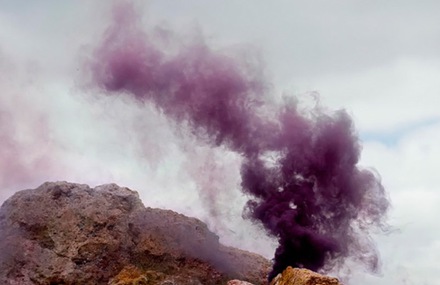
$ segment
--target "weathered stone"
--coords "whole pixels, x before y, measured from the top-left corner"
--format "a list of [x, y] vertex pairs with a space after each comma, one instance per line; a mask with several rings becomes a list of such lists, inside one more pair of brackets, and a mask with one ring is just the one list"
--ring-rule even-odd
[[337, 278], [325, 276], [312, 271], [307, 269], [293, 268], [289, 266], [282, 273], [277, 275], [272, 281], [269, 285], [341, 285]]
[[112, 184], [100, 186], [93, 189], [86, 185], [59, 182], [57, 183], [46, 183], [34, 190], [26, 190], [18, 192], [5, 202], [0, 209], [0, 284], [118, 284], [180, 284], [224, 284], [229, 280], [235, 278], [249, 281], [255, 284], [264, 284], [271, 263], [259, 255], [221, 245], [216, 235], [209, 231], [205, 224], [194, 218], [189, 218], [169, 210], [145, 208], [135, 191]]

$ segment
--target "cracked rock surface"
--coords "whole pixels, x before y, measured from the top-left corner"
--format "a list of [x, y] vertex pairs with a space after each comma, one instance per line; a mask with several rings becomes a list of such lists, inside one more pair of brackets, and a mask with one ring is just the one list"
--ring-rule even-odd
[[0, 284], [153, 284], [226, 284], [227, 280], [235, 278], [257, 284], [265, 284], [270, 264], [268, 260], [256, 254], [221, 245], [216, 235], [210, 231], [205, 224], [194, 218], [187, 217], [169, 210], [155, 209], [144, 207], [136, 192], [126, 188], [111, 184], [91, 188], [87, 185], [62, 182], [48, 182], [33, 190], [24, 190], [16, 193], [0, 207]]

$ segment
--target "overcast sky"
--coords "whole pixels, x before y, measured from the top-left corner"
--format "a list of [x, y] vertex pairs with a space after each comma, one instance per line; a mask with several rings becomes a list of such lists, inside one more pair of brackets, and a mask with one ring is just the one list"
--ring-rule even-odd
[[[362, 166], [375, 168], [380, 174], [393, 204], [388, 220], [395, 230], [389, 235], [375, 237], [382, 256], [383, 268], [381, 276], [370, 276], [353, 267], [352, 284], [421, 284], [440, 285], [440, 224], [437, 219], [440, 215], [440, 176], [437, 172], [440, 155], [440, 53], [440, 1], [359, 1], [355, 0], [333, 1], [231, 1], [158, 0], [135, 3], [146, 27], [165, 27], [181, 35], [201, 33], [210, 45], [217, 48], [249, 49], [258, 52], [265, 61], [265, 73], [273, 83], [276, 97], [284, 93], [307, 99], [317, 92], [322, 105], [332, 109], [344, 108], [352, 115], [363, 143]], [[141, 108], [122, 100], [97, 96], [81, 86], [81, 63], [91, 52], [110, 23], [111, 1], [46, 1], [0, 0], [0, 183], [0, 202], [17, 190], [35, 187], [47, 180], [65, 180], [93, 185], [112, 182], [138, 190], [146, 205], [165, 207], [203, 219], [226, 243], [262, 253], [270, 258], [275, 244], [255, 227], [240, 217], [246, 199], [240, 193], [238, 159], [234, 154], [206, 147], [193, 147], [190, 139], [182, 138], [171, 124], [152, 107]], [[214, 193], [216, 208], [206, 208], [204, 201], [214, 198], [200, 187], [210, 188], [209, 193]], [[207, 172], [204, 180], [196, 173]]]

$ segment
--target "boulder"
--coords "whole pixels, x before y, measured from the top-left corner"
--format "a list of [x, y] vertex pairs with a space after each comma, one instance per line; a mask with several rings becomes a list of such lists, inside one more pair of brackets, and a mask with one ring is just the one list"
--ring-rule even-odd
[[270, 285], [341, 285], [337, 278], [325, 276], [312, 271], [307, 269], [293, 268], [289, 266], [282, 273], [277, 275], [271, 282]]
[[218, 237], [207, 228], [206, 224], [194, 218], [187, 217], [169, 210], [145, 208], [135, 191], [112, 184], [99, 186], [92, 189], [86, 185], [63, 182], [45, 183], [36, 189], [19, 191], [2, 204], [0, 211], [0, 284], [110, 284], [114, 285], [131, 284], [226, 284], [227, 280], [235, 278], [257, 284], [266, 284], [267, 274], [271, 265], [269, 261], [259, 255], [220, 244]]

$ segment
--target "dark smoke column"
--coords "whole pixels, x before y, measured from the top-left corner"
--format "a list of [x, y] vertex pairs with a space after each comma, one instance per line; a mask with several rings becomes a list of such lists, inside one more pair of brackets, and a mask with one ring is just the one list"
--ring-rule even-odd
[[216, 146], [223, 145], [243, 156], [243, 164], [241, 170], [243, 190], [255, 198], [248, 202], [247, 211], [249, 217], [262, 223], [269, 233], [280, 241], [274, 257], [275, 264], [270, 279], [289, 265], [317, 270], [326, 270], [349, 255], [368, 263], [373, 270], [377, 265], [377, 258], [373, 244], [369, 240], [368, 230], [373, 226], [380, 226], [389, 204], [379, 179], [371, 172], [357, 167], [360, 151], [360, 147], [349, 116], [343, 111], [328, 113], [315, 110], [308, 114], [299, 113], [294, 104], [279, 106], [266, 103], [269, 90], [267, 82], [258, 76], [251, 64], [239, 61], [211, 49], [202, 42], [170, 47], [170, 38], [165, 39], [163, 33], [146, 34], [140, 28], [139, 19], [129, 4], [115, 7], [114, 23], [107, 32], [87, 66], [91, 73], [93, 82], [109, 94], [132, 97], [140, 104], [150, 103], [174, 120], [185, 123], [201, 141]]

